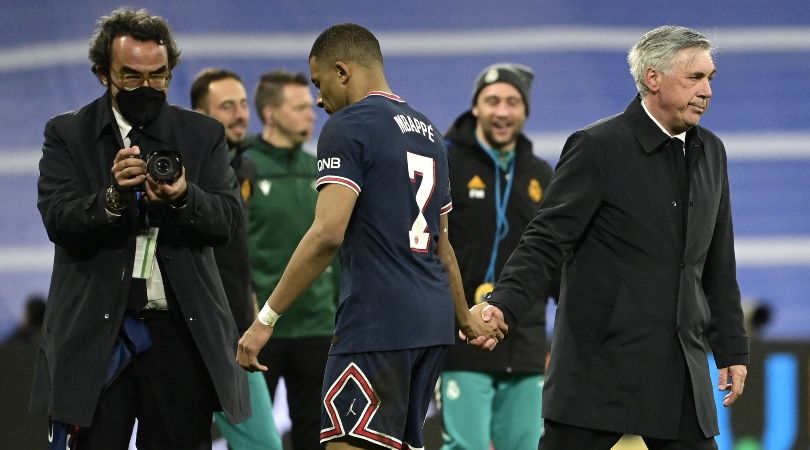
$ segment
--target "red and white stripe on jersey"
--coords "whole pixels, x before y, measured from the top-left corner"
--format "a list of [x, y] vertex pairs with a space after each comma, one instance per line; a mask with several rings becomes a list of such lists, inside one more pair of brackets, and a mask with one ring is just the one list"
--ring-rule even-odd
[[323, 429], [320, 433], [320, 440], [322, 444], [329, 440], [344, 436], [347, 434], [334, 404], [334, 400], [346, 386], [350, 382], [355, 382], [368, 401], [354, 427], [348, 431], [348, 435], [366, 440], [392, 450], [401, 450], [410, 448], [407, 444], [403, 445], [402, 441], [388, 435], [369, 429], [368, 425], [380, 407], [380, 400], [366, 376], [355, 363], [350, 363], [328, 390], [323, 401], [327, 413], [332, 424], [330, 428]]
[[453, 208], [452, 202], [449, 202], [449, 203], [445, 205], [440, 208], [440, 215], [444, 215], [449, 213]]
[[395, 101], [400, 102], [405, 102], [401, 97], [392, 93], [390, 93], [382, 91], [370, 91], [366, 96], [366, 97], [374, 95], [382, 96]]
[[339, 184], [347, 187], [351, 189], [359, 196], [361, 191], [360, 186], [349, 178], [331, 175], [321, 177], [317, 179], [315, 186], [317, 190], [319, 188], [325, 184]]

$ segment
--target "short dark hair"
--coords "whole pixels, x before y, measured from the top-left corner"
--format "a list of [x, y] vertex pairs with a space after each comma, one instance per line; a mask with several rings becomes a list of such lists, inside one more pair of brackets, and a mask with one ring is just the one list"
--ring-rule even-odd
[[216, 68], [205, 68], [197, 74], [192, 82], [190, 90], [190, 104], [192, 109], [198, 109], [207, 110], [207, 100], [209, 92], [209, 87], [211, 83], [225, 79], [233, 79], [243, 84], [241, 78], [235, 73], [224, 69]]
[[282, 102], [282, 93], [284, 86], [292, 84], [308, 87], [309, 82], [306, 76], [302, 73], [296, 73], [281, 69], [270, 71], [262, 75], [256, 87], [254, 94], [254, 101], [257, 114], [264, 124], [264, 118], [262, 112], [266, 106], [279, 106]]
[[92, 64], [90, 69], [97, 75], [108, 74], [111, 63], [112, 53], [112, 41], [118, 36], [122, 34], [128, 35], [140, 41], [154, 41], [166, 47], [170, 71], [179, 63], [180, 52], [172, 36], [167, 21], [160, 16], [152, 15], [146, 9], [120, 8], [113, 11], [110, 15], [101, 17], [97, 22], [97, 27], [91, 39], [89, 53], [89, 58]]
[[316, 38], [309, 55], [310, 60], [314, 57], [321, 62], [331, 63], [339, 60], [355, 62], [367, 67], [377, 64], [382, 65], [383, 58], [378, 40], [369, 30], [359, 25], [351, 23], [344, 23], [334, 25], [326, 29]]

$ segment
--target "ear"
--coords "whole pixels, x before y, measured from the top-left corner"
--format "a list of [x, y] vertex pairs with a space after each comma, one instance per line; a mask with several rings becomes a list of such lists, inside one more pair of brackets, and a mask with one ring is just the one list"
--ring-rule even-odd
[[91, 68], [91, 72], [95, 75], [101, 84], [105, 86], [108, 86], [108, 81], [107, 76], [101, 68], [97, 65], [93, 65]]
[[473, 116], [477, 118], [479, 117], [479, 112], [477, 106], [478, 105], [474, 106], [473, 106], [471, 110]]
[[345, 85], [351, 77], [351, 67], [346, 63], [338, 60], [335, 64], [334, 68], [341, 83]]
[[273, 114], [273, 110], [271, 106], [267, 105], [269, 106], [265, 106], [262, 110], [262, 117], [265, 124], [270, 124], [272, 119]]
[[653, 68], [648, 68], [645, 73], [644, 81], [648, 88], [650, 92], [655, 92], [659, 91], [662, 74], [662, 72]]

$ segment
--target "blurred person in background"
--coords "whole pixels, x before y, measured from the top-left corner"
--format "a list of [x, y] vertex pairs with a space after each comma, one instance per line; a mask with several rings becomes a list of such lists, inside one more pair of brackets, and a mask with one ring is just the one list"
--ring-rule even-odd
[[[240, 77], [233, 72], [216, 68], [208, 68], [200, 72], [193, 80], [190, 90], [191, 107], [195, 110], [214, 118], [223, 124], [230, 155], [230, 162], [239, 183], [243, 209], [243, 222], [234, 232], [227, 244], [214, 248], [214, 255], [232, 314], [239, 333], [244, 333], [253, 321], [258, 311], [252, 290], [246, 229], [248, 222], [246, 203], [252, 195], [255, 183], [255, 169], [252, 162], [243, 157], [243, 143], [248, 131], [250, 112], [246, 91]], [[246, 420], [237, 424], [231, 424], [224, 412], [215, 412], [214, 417], [231, 450], [282, 449], [281, 441], [276, 429], [269, 392], [263, 376], [259, 373], [248, 373], [252, 415]]]
[[[491, 291], [503, 265], [520, 240], [523, 231], [533, 218], [553, 174], [552, 166], [534, 155], [532, 143], [523, 132], [528, 113], [533, 72], [528, 67], [516, 64], [493, 64], [479, 73], [473, 87], [472, 108], [459, 116], [445, 135], [450, 161], [450, 180], [454, 208], [449, 217], [450, 237], [458, 260], [468, 305], [472, 307]], [[550, 294], [556, 296], [560, 286], [557, 280], [550, 285], [547, 292], [539, 292], [532, 307], [521, 320], [520, 326], [492, 352], [482, 352], [460, 341], [450, 348], [440, 379], [440, 400], [444, 442], [443, 449], [488, 450], [491, 445], [500, 450], [533, 448], [542, 434], [541, 399], [546, 352], [545, 303]]]
[[46, 298], [39, 294], [32, 294], [26, 299], [24, 314], [21, 323], [9, 337], [5, 343], [24, 343], [37, 341], [40, 336], [44, 319], [44, 315], [46, 307]]

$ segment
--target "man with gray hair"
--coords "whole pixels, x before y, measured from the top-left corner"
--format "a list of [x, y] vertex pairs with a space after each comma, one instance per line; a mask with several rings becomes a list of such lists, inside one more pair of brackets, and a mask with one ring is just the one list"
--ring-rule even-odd
[[610, 449], [624, 433], [641, 435], [650, 449], [717, 449], [713, 436], [719, 433], [707, 358], [710, 350], [719, 369], [719, 390], [730, 390], [722, 404], [730, 407], [742, 394], [750, 355], [737, 284], [726, 153], [720, 138], [698, 124], [712, 95], [710, 83], [715, 74], [711, 43], [702, 35], [685, 27], [663, 26], [646, 33], [630, 50], [628, 59], [639, 93], [623, 113], [605, 119], [572, 134], [564, 146], [557, 169], [536, 217], [526, 230], [521, 243], [509, 259], [488, 301], [474, 307], [487, 320], [504, 319], [510, 327], [532, 307], [535, 292], [546, 292], [554, 270], [562, 264], [562, 286], [549, 368], [546, 375], [543, 400], [545, 430], [540, 449]]

